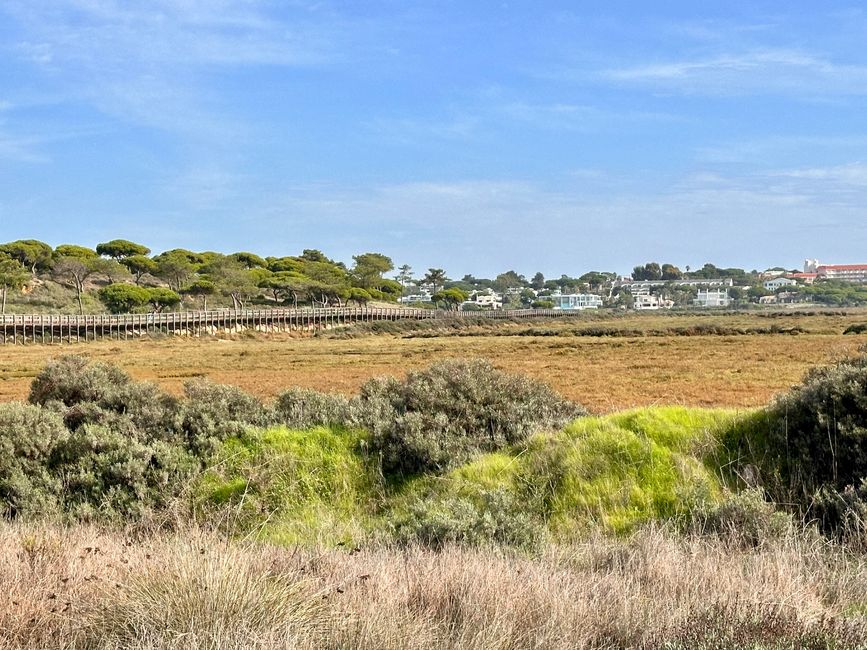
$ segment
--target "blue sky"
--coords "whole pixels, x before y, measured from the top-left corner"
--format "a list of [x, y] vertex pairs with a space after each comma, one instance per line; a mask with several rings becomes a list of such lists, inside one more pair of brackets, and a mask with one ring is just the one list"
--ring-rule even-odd
[[806, 256], [829, 262], [867, 262], [867, 13], [856, 3], [779, 2], [390, 2], [151, 0], [146, 2], [103, 0], [3, 0], [0, 11], [0, 240], [28, 238], [92, 244], [117, 236], [139, 240], [158, 251], [173, 247], [283, 255], [314, 247], [348, 263], [355, 252], [380, 251], [419, 270], [436, 265], [455, 275], [491, 275], [510, 268], [529, 274], [577, 274], [592, 269], [625, 271], [648, 260], [761, 268], [773, 265], [799, 266]]

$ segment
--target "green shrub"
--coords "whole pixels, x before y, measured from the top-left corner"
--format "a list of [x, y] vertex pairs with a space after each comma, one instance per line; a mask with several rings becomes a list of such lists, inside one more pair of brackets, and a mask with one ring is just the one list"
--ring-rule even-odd
[[119, 402], [119, 394], [121, 387], [128, 385], [131, 381], [129, 375], [115, 365], [99, 362], [92, 362], [85, 357], [77, 355], [68, 355], [49, 361], [37, 375], [32, 383], [28, 401], [32, 404], [44, 405], [49, 402], [61, 402], [69, 407], [82, 402], [94, 402], [105, 405]]
[[848, 486], [841, 491], [825, 488], [820, 489], [814, 496], [807, 515], [817, 523], [822, 532], [845, 542], [849, 545], [856, 547], [862, 552], [867, 550], [867, 477], [856, 486]]
[[352, 423], [352, 402], [344, 396], [335, 394], [328, 394], [313, 390], [294, 387], [279, 394], [276, 404], [277, 416], [281, 423], [292, 429], [306, 429], [319, 426], [346, 425]]
[[105, 305], [110, 312], [116, 314], [131, 313], [149, 303], [151, 294], [151, 290], [141, 286], [123, 283], [115, 283], [106, 286], [99, 290], [98, 297]]
[[200, 457], [205, 458], [215, 450], [219, 442], [234, 437], [241, 437], [249, 427], [268, 427], [277, 423], [277, 417], [274, 411], [264, 405], [257, 399], [237, 387], [217, 384], [207, 380], [197, 379], [185, 383], [185, 398], [181, 403], [177, 413], [174, 426], [192, 452]]
[[390, 474], [411, 475], [426, 471], [443, 471], [463, 463], [476, 453], [494, 451], [523, 441], [534, 431], [548, 427], [555, 428], [584, 413], [581, 407], [559, 396], [545, 384], [528, 378], [499, 371], [485, 360], [463, 361], [452, 360], [438, 363], [425, 370], [410, 373], [403, 382], [388, 378], [371, 380], [362, 387], [357, 414], [357, 423], [371, 431], [373, 448], [381, 454], [383, 470]]
[[0, 405], [0, 513], [4, 516], [33, 516], [53, 512], [57, 507], [57, 496], [60, 485], [59, 478], [51, 472], [53, 458], [68, 439], [69, 434], [59, 415], [36, 406], [13, 402]]
[[393, 525], [393, 536], [401, 544], [418, 544], [440, 549], [447, 544], [456, 543], [474, 546], [505, 545], [523, 548], [534, 548], [545, 538], [544, 526], [520, 503], [510, 491], [503, 489], [481, 490], [475, 497], [451, 495], [443, 499], [421, 499], [412, 504], [406, 514], [397, 518]]
[[62, 496], [65, 509], [77, 519], [91, 519], [97, 516], [107, 517], [138, 518], [153, 508], [165, 506], [198, 468], [198, 462], [180, 447], [163, 442], [147, 445], [109, 426], [88, 423], [76, 430], [59, 450], [54, 473], [63, 479]]
[[767, 411], [768, 423], [763, 442], [767, 456], [763, 461], [771, 473], [778, 473], [781, 480], [779, 500], [790, 498], [807, 505], [818, 490], [825, 488], [840, 491], [851, 485], [858, 485], [867, 474], [867, 356], [843, 360], [830, 366], [812, 369], [806, 375], [802, 383], [778, 399]]

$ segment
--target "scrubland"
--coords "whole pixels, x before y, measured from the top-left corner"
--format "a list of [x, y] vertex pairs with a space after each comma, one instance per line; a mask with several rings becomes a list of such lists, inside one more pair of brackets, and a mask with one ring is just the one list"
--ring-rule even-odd
[[[354, 339], [159, 341], [77, 346], [86, 356], [59, 357], [29, 372], [26, 401], [0, 404], [0, 648], [867, 648], [867, 488], [861, 479], [867, 474], [867, 358], [856, 353], [864, 335], [843, 335], [838, 321], [828, 332], [622, 336], [553, 335], [505, 330], [411, 339], [399, 334]], [[495, 362], [456, 360], [462, 342], [477, 350], [526, 350], [520, 346], [595, 345], [665, 352], [691, 343], [718, 352], [748, 382], [764, 378], [779, 394], [752, 408], [749, 401], [727, 401], [707, 380], [701, 387], [713, 409], [684, 398], [653, 406], [653, 383], [609, 368], [606, 389], [631, 381], [636, 402], [590, 402], [509, 366], [517, 357], [492, 356]], [[152, 359], [222, 350], [272, 370], [280, 357], [321, 346], [319, 364], [352, 366], [348, 353], [326, 357], [326, 350], [403, 348], [420, 342], [431, 356], [409, 360], [399, 371], [324, 392], [284, 379], [255, 394], [194, 375], [181, 387], [140, 381], [142, 374], [102, 361], [110, 355], [123, 367], [146, 352]], [[11, 354], [34, 364], [67, 349], [16, 348]], [[750, 362], [749, 343], [777, 351], [781, 359]], [[576, 377], [573, 390], [594, 394], [586, 376]], [[806, 357], [830, 364], [803, 372]], [[679, 360], [699, 378], [698, 363]]]

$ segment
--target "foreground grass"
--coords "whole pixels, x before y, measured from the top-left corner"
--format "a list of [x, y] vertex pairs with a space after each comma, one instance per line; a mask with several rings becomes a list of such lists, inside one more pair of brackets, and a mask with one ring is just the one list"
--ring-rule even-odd
[[848, 556], [842, 549], [795, 534], [758, 547], [743, 547], [719, 538], [677, 537], [655, 528], [622, 540], [595, 538], [576, 544], [549, 547], [533, 557], [496, 550], [447, 547], [439, 552], [417, 548], [318, 551], [227, 541], [191, 528], [173, 534], [141, 533], [132, 536], [96, 528], [1, 524], [0, 541], [0, 648], [80, 649], [307, 648], [404, 649], [651, 648], [860, 648], [867, 632], [864, 595], [867, 591], [867, 567], [863, 558]]
[[443, 475], [426, 474], [387, 484], [378, 472], [378, 463], [368, 455], [365, 433], [324, 428], [296, 432], [282, 428], [250, 434], [227, 442], [195, 488], [195, 501], [204, 521], [220, 520], [230, 535], [252, 535], [271, 542], [313, 545], [356, 544], [375, 539], [418, 541], [436, 545], [456, 540], [497, 541], [518, 546], [537, 546], [546, 540], [565, 541], [597, 531], [624, 535], [653, 520], [686, 521], [694, 511], [715, 506], [725, 494], [719, 467], [724, 461], [721, 441], [727, 432], [750, 414], [718, 409], [690, 409], [682, 407], [654, 407], [605, 416], [580, 418], [561, 431], [537, 433], [525, 444], [501, 452], [485, 454]]

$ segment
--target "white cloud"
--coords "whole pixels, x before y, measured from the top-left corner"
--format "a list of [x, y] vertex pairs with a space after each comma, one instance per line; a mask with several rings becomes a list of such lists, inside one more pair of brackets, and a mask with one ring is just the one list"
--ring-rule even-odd
[[37, 138], [16, 136], [7, 134], [0, 128], [0, 161], [8, 161], [22, 163], [41, 163], [48, 162], [50, 159], [45, 153], [41, 152], [39, 146], [40, 142]]
[[777, 175], [788, 178], [802, 180], [823, 182], [852, 189], [867, 189], [867, 164], [861, 163], [851, 163], [851, 164], [827, 167], [798, 169], [777, 172]]
[[118, 0], [70, 0], [60, 3], [43, 0], [13, 0], [0, 7], [16, 27], [17, 42], [9, 47], [9, 53], [41, 68], [52, 83], [55, 103], [86, 103], [122, 122], [153, 127], [218, 143], [245, 135], [246, 128], [220, 108], [207, 76], [214, 70], [250, 66], [310, 67], [324, 65], [339, 55], [339, 47], [349, 39], [344, 39], [345, 25], [297, 3], [279, 6], [286, 20], [273, 18], [275, 4], [255, 1], [233, 2], [226, 0], [157, 0], [145, 2], [122, 2]]
[[710, 261], [727, 265], [759, 266], [775, 261], [792, 265], [811, 253], [852, 258], [867, 247], [867, 190], [857, 172], [839, 174], [849, 184], [846, 193], [798, 176], [798, 170], [738, 177], [703, 171], [660, 186], [656, 192], [621, 189], [608, 195], [584, 191], [597, 177], [586, 170], [565, 180], [556, 189], [533, 182], [485, 180], [458, 182], [418, 182], [359, 188], [320, 185], [297, 188], [251, 207], [249, 224], [265, 246], [277, 244], [264, 233], [305, 231], [339, 258], [347, 258], [362, 249], [383, 250], [418, 267], [441, 265], [452, 272], [497, 273], [505, 263], [525, 272], [575, 272], [597, 267], [625, 271], [638, 261], [656, 258], [692, 264]]
[[795, 49], [773, 48], [756, 48], [732, 53], [724, 53], [706, 57], [605, 69], [598, 74], [601, 78], [621, 85], [638, 85], [654, 88], [660, 91], [693, 94], [724, 95], [790, 93], [807, 97], [827, 95], [867, 95], [867, 66], [837, 63], [825, 57]]

